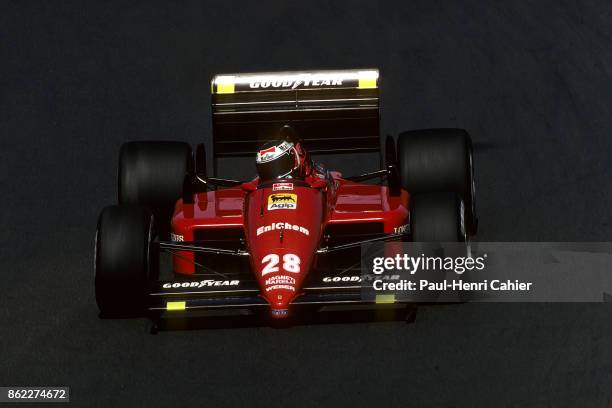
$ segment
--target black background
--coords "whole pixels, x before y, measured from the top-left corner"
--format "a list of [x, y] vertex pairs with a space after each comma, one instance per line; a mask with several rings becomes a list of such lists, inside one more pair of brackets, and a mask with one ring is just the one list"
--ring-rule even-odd
[[612, 164], [612, 2], [547, 0], [535, 2], [417, 1], [202, 2], [44, 2], [4, 1], [0, 11], [0, 177], [2, 189], [0, 248], [0, 385], [70, 385], [74, 402], [103, 406], [113, 404], [165, 406], [181, 401], [208, 406], [350, 405], [355, 406], [574, 406], [609, 407], [612, 402], [612, 309], [606, 304], [455, 305], [422, 307], [414, 324], [387, 322], [307, 324], [284, 330], [254, 327], [164, 332], [151, 337], [145, 320], [98, 320], [93, 296], [92, 253], [96, 217], [102, 207], [115, 201], [116, 163], [120, 143], [132, 139], [210, 140], [209, 79], [218, 72], [330, 68], [380, 67], [383, 99], [382, 130], [384, 134], [425, 127], [462, 127], [468, 129], [477, 145], [476, 159], [482, 241], [608, 241], [612, 233]]

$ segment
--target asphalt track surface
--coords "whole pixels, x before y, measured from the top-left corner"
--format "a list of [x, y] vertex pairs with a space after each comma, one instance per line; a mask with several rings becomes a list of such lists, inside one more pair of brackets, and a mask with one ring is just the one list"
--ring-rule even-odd
[[[608, 304], [467, 304], [421, 307], [413, 325], [400, 321], [312, 322], [285, 329], [244, 325], [149, 334], [146, 320], [99, 320], [92, 294], [92, 251], [98, 210], [115, 200], [115, 170], [119, 145], [125, 140], [158, 138], [210, 142], [209, 78], [217, 72], [326, 68], [379, 67], [382, 73], [383, 133], [396, 134], [403, 130], [432, 127], [463, 127], [470, 131], [477, 145], [476, 160], [481, 229], [479, 239], [502, 241], [612, 241], [612, 4], [608, 1], [419, 1], [185, 2], [175, 6], [167, 2], [109, 3], [4, 1], [0, 7], [0, 177], [3, 195], [0, 214], [0, 385], [70, 385], [74, 406], [270, 406], [568, 407], [612, 407], [612, 307]], [[354, 172], [350, 161], [343, 170]]]

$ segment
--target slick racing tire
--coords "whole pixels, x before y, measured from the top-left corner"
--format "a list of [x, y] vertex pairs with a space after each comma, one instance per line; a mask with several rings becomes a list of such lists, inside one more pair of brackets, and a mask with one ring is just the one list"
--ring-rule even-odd
[[95, 243], [94, 268], [96, 301], [102, 317], [130, 317], [142, 315], [145, 311], [148, 285], [149, 279], [157, 279], [159, 272], [159, 260], [157, 252], [152, 249], [151, 243], [155, 235], [154, 218], [146, 209], [133, 206], [120, 205], [106, 207], [101, 213], [98, 220]]
[[466, 226], [469, 234], [474, 235], [477, 230], [477, 221], [475, 201], [475, 188], [471, 138], [465, 130], [459, 129], [428, 129], [400, 133], [398, 140], [398, 156], [400, 179], [403, 188], [412, 194], [435, 192], [453, 192], [459, 195], [466, 207]]
[[164, 141], [137, 141], [123, 144], [120, 151], [118, 175], [118, 203], [143, 207], [152, 212], [155, 217], [158, 230], [161, 237], [168, 238], [170, 231], [170, 222], [176, 201], [182, 197], [185, 176], [192, 172], [193, 164], [192, 151], [190, 145], [182, 142]]
[[[446, 260], [453, 259], [457, 261], [471, 256], [469, 241], [465, 226], [465, 208], [460, 197], [454, 192], [442, 192], [438, 193], [423, 193], [412, 196], [411, 201], [411, 217], [410, 222], [413, 242], [411, 250], [427, 258], [432, 257]], [[442, 290], [421, 291], [414, 295], [419, 302], [463, 302], [468, 299], [460, 292], [459, 294]], [[427, 281], [441, 283], [448, 276], [455, 276], [452, 271], [440, 266], [429, 267], [420, 275], [426, 277]], [[467, 280], [471, 279], [469, 274], [464, 274], [462, 279]]]
[[410, 224], [413, 242], [429, 242], [434, 243], [443, 242], [466, 242], [468, 238], [465, 223], [465, 208], [461, 199], [455, 192], [439, 192], [437, 193], [423, 193], [413, 195], [411, 199]]

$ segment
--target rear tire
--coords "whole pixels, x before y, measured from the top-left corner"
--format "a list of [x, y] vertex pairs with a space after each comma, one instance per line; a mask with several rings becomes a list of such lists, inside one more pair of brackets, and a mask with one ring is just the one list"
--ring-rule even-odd
[[170, 223], [176, 201], [182, 197], [185, 176], [193, 172], [193, 159], [190, 145], [182, 142], [164, 141], [139, 141], [122, 144], [120, 153], [118, 177], [118, 198], [119, 204], [132, 205], [146, 208], [154, 215], [160, 236], [167, 238], [170, 232]]
[[472, 144], [470, 136], [464, 129], [427, 129], [400, 133], [398, 140], [398, 154], [399, 170], [402, 187], [412, 195], [423, 193], [440, 192], [454, 192], [463, 200], [466, 210], [466, 226], [470, 235], [475, 235], [477, 228], [477, 222], [475, 202], [475, 186], [473, 174]]
[[110, 206], [101, 211], [96, 232], [94, 265], [96, 301], [102, 317], [129, 317], [142, 315], [145, 311], [148, 285], [149, 279], [157, 279], [159, 271], [159, 261], [157, 252], [152, 250], [151, 243], [155, 235], [153, 216], [147, 211], [141, 208], [132, 206]]

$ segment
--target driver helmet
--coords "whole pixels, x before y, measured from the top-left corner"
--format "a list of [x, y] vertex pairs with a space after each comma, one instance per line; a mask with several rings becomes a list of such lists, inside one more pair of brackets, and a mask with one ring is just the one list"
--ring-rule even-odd
[[288, 126], [283, 126], [279, 132], [279, 136], [284, 136], [278, 139], [270, 141], [261, 146], [256, 155], [256, 167], [259, 178], [263, 181], [285, 178], [289, 178], [302, 177], [304, 172], [305, 155], [292, 129]]
[[261, 146], [258, 152], [255, 160], [259, 177], [263, 181], [285, 178], [305, 177], [309, 171], [309, 154], [303, 149], [295, 132], [291, 126], [285, 125], [278, 130], [276, 139], [268, 142]]
[[256, 158], [256, 166], [259, 177], [263, 181], [282, 178], [291, 178], [298, 175], [300, 166], [300, 157], [297, 151], [294, 143], [286, 140], [279, 140], [275, 141], [270, 141], [264, 144], [257, 153]]

